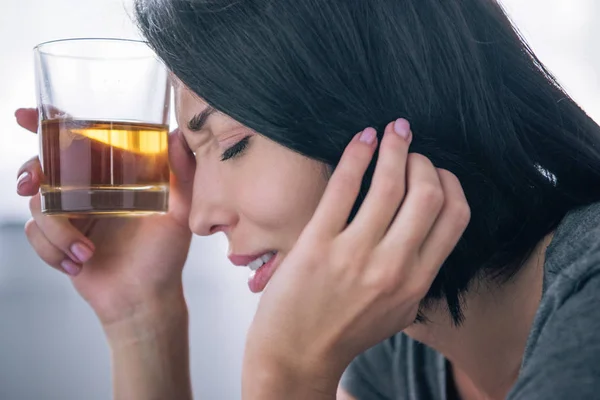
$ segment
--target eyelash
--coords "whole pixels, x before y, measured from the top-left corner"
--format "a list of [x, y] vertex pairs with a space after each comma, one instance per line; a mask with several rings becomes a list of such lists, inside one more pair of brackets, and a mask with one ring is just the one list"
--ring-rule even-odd
[[246, 136], [246, 137], [240, 140], [240, 141], [224, 151], [221, 157], [221, 161], [225, 161], [236, 158], [242, 154], [246, 149], [249, 143], [250, 136]]

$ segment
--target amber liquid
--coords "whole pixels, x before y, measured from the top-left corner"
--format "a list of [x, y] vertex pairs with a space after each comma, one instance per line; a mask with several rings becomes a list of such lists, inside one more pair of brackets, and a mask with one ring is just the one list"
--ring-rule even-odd
[[65, 214], [71, 217], [97, 215], [112, 216], [125, 216], [142, 215], [166, 212], [168, 207], [169, 176], [168, 155], [168, 126], [133, 122], [122, 122], [75, 120], [44, 120], [41, 125], [41, 162], [44, 175], [44, 180], [41, 186], [42, 211], [47, 214]]

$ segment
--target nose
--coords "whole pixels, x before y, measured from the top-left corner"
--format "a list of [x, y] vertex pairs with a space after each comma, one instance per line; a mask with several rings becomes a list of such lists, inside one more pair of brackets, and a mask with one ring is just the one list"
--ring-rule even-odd
[[189, 219], [189, 226], [191, 231], [200, 236], [208, 236], [218, 232], [227, 232], [237, 223], [238, 217], [231, 202], [235, 196], [228, 196], [224, 180], [220, 178], [218, 174], [207, 170], [201, 171], [199, 164], [195, 174], [192, 204]]

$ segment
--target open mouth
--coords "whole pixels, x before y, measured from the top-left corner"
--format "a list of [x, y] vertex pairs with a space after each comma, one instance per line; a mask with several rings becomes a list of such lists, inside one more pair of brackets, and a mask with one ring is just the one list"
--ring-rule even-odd
[[256, 271], [268, 262], [276, 253], [277, 252], [269, 252], [254, 260], [248, 264], [248, 269], [249, 267], [252, 271]]
[[249, 289], [254, 293], [259, 293], [263, 291], [274, 273], [276, 268], [277, 252], [269, 252], [250, 262], [248, 265], [251, 271], [248, 280]]

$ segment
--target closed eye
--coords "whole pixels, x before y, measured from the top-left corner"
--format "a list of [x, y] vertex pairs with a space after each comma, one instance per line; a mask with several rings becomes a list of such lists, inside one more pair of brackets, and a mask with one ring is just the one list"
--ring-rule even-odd
[[223, 161], [229, 160], [237, 157], [241, 155], [245, 151], [249, 144], [250, 136], [246, 136], [246, 137], [242, 139], [238, 142], [223, 152], [221, 159]]

